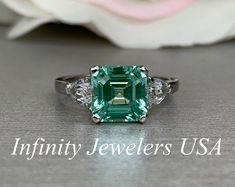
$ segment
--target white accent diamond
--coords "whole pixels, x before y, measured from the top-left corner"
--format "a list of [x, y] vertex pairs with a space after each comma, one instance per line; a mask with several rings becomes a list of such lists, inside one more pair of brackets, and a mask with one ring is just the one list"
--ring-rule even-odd
[[150, 83], [149, 86], [149, 93], [148, 91], [149, 97], [149, 105], [152, 106], [154, 104], [158, 105], [159, 104], [164, 100], [168, 93], [169, 94], [171, 91], [170, 84], [169, 84], [166, 82], [160, 79], [154, 78], [152, 78]]
[[90, 78], [88, 77], [84, 77], [86, 78], [79, 79], [72, 83], [67, 85], [66, 90], [66, 91], [73, 99], [77, 101], [80, 105], [89, 107], [91, 103], [91, 91]]

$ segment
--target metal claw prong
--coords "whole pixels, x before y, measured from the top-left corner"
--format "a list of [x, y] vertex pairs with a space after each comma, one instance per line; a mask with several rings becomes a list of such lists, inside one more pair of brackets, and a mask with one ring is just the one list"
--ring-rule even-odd
[[141, 72], [146, 73], [147, 75], [148, 71], [147, 68], [142, 65], [140, 67]]
[[100, 119], [93, 115], [92, 117], [92, 121], [97, 124], [100, 123]]
[[90, 69], [90, 73], [93, 74], [99, 70], [99, 66], [95, 66]]
[[144, 124], [147, 118], [147, 113], [145, 116], [144, 114], [141, 118], [140, 116], [139, 122], [142, 124]]
[[70, 92], [72, 87], [72, 83], [68, 83], [65, 88], [66, 94], [68, 95], [72, 94]]

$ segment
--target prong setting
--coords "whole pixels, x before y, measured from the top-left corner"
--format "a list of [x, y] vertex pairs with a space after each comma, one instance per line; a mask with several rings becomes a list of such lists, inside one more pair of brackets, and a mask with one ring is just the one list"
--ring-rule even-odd
[[141, 118], [140, 116], [139, 122], [142, 124], [144, 124], [147, 118], [147, 113], [145, 116], [144, 114]]
[[99, 118], [94, 115], [92, 117], [92, 121], [97, 124], [99, 124], [101, 122]]
[[71, 94], [70, 91], [72, 87], [72, 83], [70, 83], [66, 85], [65, 90], [67, 95], [70, 95]]
[[92, 74], [96, 73], [99, 69], [99, 66], [95, 66], [90, 69], [90, 73]]
[[141, 73], [142, 72], [146, 74], [148, 74], [148, 71], [146, 67], [142, 66], [140, 66]]

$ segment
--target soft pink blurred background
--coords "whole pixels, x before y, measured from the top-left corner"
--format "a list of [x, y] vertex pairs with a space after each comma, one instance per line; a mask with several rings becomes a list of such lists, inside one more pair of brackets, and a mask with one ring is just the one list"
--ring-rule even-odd
[[10, 23], [13, 25], [7, 35], [9, 39], [14, 39], [22, 36], [42, 25], [48, 23], [60, 23], [72, 25], [80, 25], [89, 29], [98, 35], [107, 39], [114, 44], [120, 47], [125, 48], [155, 49], [167, 46], [178, 46], [183, 47], [197, 45], [206, 45], [221, 41], [230, 39], [235, 37], [235, 0], [153, 0], [0, 0], [4, 4], [0, 5], [0, 21], [4, 23]]

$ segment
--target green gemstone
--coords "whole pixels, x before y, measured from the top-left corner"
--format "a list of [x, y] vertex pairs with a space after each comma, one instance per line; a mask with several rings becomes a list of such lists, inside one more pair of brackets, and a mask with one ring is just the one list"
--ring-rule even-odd
[[147, 91], [148, 77], [147, 72], [142, 72], [139, 66], [100, 66], [97, 71], [91, 73], [92, 99], [92, 103], [91, 108], [93, 116], [97, 118], [102, 122], [138, 122], [141, 118], [147, 114], [148, 110], [148, 100]]

